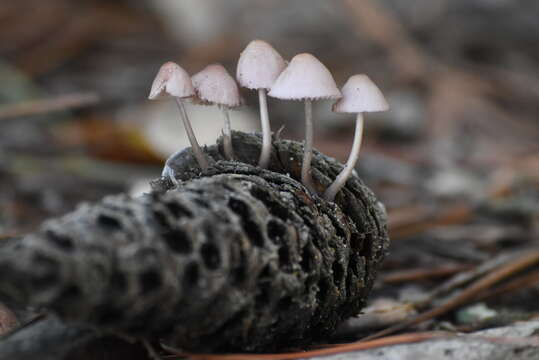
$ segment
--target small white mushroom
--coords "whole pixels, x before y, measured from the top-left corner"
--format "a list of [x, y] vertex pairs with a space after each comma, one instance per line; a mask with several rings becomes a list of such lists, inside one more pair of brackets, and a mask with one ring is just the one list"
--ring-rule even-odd
[[238, 62], [236, 78], [239, 84], [243, 87], [258, 90], [259, 98], [260, 115], [263, 137], [263, 145], [258, 165], [262, 168], [266, 168], [270, 160], [271, 152], [271, 131], [267, 106], [266, 91], [270, 89], [278, 77], [287, 65], [281, 56], [271, 45], [264, 41], [260, 40], [255, 40], [250, 42], [241, 54]]
[[281, 99], [294, 100], [305, 100], [305, 115], [306, 127], [304, 149], [304, 155], [302, 167], [301, 178], [302, 182], [311, 192], [315, 192], [315, 188], [311, 173], [311, 168], [313, 137], [312, 106], [312, 100], [331, 99], [336, 99], [342, 97], [329, 70], [316, 58], [310, 54], [304, 53], [295, 56], [287, 67], [280, 75], [267, 95]]
[[241, 105], [241, 99], [236, 81], [232, 78], [224, 67], [220, 64], [213, 64], [208, 66], [192, 77], [192, 81], [199, 100], [204, 104], [211, 105], [218, 105], [222, 110], [224, 117], [224, 134], [223, 138], [224, 152], [227, 159], [232, 160], [234, 157], [231, 134], [231, 129], [228, 109]]
[[200, 167], [204, 170], [208, 167], [208, 162], [197, 141], [193, 131], [186, 111], [183, 103], [183, 99], [195, 96], [195, 91], [191, 79], [185, 70], [175, 63], [171, 62], [166, 62], [159, 70], [152, 84], [148, 99], [153, 100], [163, 98], [173, 97], [175, 100], [179, 109], [181, 118], [187, 133], [192, 149], [194, 155]]
[[347, 162], [343, 170], [338, 175], [333, 183], [328, 187], [323, 196], [328, 201], [333, 201], [336, 195], [345, 184], [352, 172], [358, 159], [362, 140], [363, 128], [364, 121], [363, 116], [363, 112], [373, 112], [386, 111], [389, 107], [387, 102], [380, 90], [371, 80], [367, 75], [361, 74], [350, 77], [343, 87], [342, 90], [343, 97], [333, 105], [333, 111], [343, 113], [357, 113], [354, 139], [352, 149]]

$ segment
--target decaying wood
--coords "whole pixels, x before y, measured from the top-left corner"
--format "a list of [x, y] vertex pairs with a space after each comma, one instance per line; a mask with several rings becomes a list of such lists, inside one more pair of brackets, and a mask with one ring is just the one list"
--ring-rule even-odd
[[[108, 197], [96, 205], [83, 205], [71, 214], [45, 223], [40, 230], [17, 241], [5, 241], [0, 251], [0, 294], [13, 302], [49, 309], [67, 323], [89, 324], [103, 330], [146, 339], [163, 339], [164, 343], [193, 351], [248, 350], [265, 351], [305, 345], [327, 337], [343, 319], [358, 313], [364, 305], [388, 245], [386, 219], [383, 207], [357, 177], [352, 177], [332, 204], [309, 192], [298, 181], [301, 169], [302, 144], [291, 141], [277, 141], [268, 171], [256, 167], [261, 145], [260, 136], [235, 133], [233, 141], [240, 162], [223, 161], [222, 145], [208, 147], [206, 151], [211, 161], [207, 171], [201, 172], [188, 148], [167, 161], [165, 175], [172, 179], [163, 178], [155, 183], [153, 192], [137, 199], [122, 195]], [[313, 176], [320, 194], [328, 186], [343, 166], [319, 153], [315, 153]]]

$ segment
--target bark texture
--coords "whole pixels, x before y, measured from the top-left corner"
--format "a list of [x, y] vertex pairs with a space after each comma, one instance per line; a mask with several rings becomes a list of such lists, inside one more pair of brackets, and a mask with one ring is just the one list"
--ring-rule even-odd
[[[389, 242], [384, 209], [371, 192], [356, 176], [352, 177], [332, 204], [313, 194], [298, 182], [301, 171], [302, 144], [291, 141], [275, 141], [271, 160], [267, 171], [256, 167], [261, 147], [261, 138], [257, 135], [233, 133], [233, 143], [238, 161], [224, 161], [221, 142], [205, 149], [210, 161], [208, 170], [201, 172], [189, 148], [177, 153], [167, 161], [163, 177], [153, 183], [154, 191], [137, 199], [125, 195], [111, 196], [94, 205], [85, 204], [66, 216], [46, 222], [37, 232], [16, 241], [5, 242], [0, 250], [0, 295], [8, 300], [49, 309], [67, 323], [88, 324], [101, 329], [149, 339], [162, 338], [166, 344], [194, 351], [267, 351], [305, 345], [329, 335], [340, 321], [359, 312], [364, 305]], [[341, 170], [343, 165], [315, 151], [313, 175], [318, 192], [322, 193]]]

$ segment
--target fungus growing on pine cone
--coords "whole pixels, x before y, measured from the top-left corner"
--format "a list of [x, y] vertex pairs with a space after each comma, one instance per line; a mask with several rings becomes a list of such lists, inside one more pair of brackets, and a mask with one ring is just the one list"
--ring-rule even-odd
[[[94, 205], [83, 205], [70, 214], [43, 224], [40, 230], [19, 240], [6, 242], [0, 247], [0, 297], [19, 303], [39, 307], [54, 313], [67, 324], [87, 324], [103, 332], [126, 335], [151, 341], [160, 339], [167, 345], [193, 351], [272, 351], [295, 346], [305, 346], [327, 338], [341, 321], [360, 312], [365, 303], [389, 243], [384, 207], [358, 177], [352, 176], [341, 190], [345, 195], [330, 203], [309, 191], [301, 184], [302, 143], [280, 140], [273, 142], [274, 150], [267, 169], [256, 167], [262, 144], [260, 136], [232, 132], [237, 161], [227, 161], [220, 145], [205, 147], [205, 154], [211, 161], [206, 171], [201, 175], [190, 148], [178, 153], [167, 161], [170, 173], [181, 184], [176, 189], [167, 177], [155, 181], [153, 191], [141, 197], [111, 196]], [[314, 150], [312, 165], [316, 170], [316, 181], [327, 187], [343, 166]]]
[[235, 156], [232, 143], [230, 119], [229, 114], [229, 109], [240, 106], [242, 101], [236, 81], [234, 79], [221, 64], [210, 64], [201, 71], [192, 77], [192, 81], [194, 86], [200, 103], [207, 105], [217, 105], [222, 111], [224, 118], [224, 127], [223, 131], [224, 147], [224, 151], [225, 155], [228, 160], [233, 160]]
[[149, 96], [149, 100], [172, 97], [174, 98], [180, 112], [180, 116], [184, 125], [192, 150], [198, 164], [202, 170], [206, 169], [208, 165], [207, 161], [198, 143], [187, 114], [183, 101], [185, 99], [194, 97], [196, 94], [191, 79], [186, 71], [178, 65], [172, 62], [166, 62], [159, 70], [152, 84]]
[[278, 77], [268, 94], [269, 96], [285, 100], [301, 100], [305, 102], [305, 137], [301, 181], [313, 193], [317, 192], [312, 178], [311, 169], [311, 165], [313, 154], [313, 148], [314, 126], [312, 118], [312, 101], [328, 99], [337, 99], [342, 96], [329, 70], [317, 58], [310, 54], [306, 53], [295, 55], [286, 68]]
[[272, 146], [271, 141], [271, 131], [268, 112], [266, 93], [271, 88], [278, 77], [286, 67], [286, 63], [279, 53], [267, 42], [260, 40], [252, 40], [241, 54], [238, 62], [236, 79], [240, 85], [249, 89], [257, 89], [259, 97], [260, 117], [262, 127], [263, 143], [262, 149], [258, 164], [262, 168], [267, 168], [270, 159]]
[[343, 97], [336, 102], [333, 106], [333, 111], [339, 113], [353, 113], [357, 114], [353, 146], [346, 164], [335, 180], [326, 190], [323, 195], [324, 199], [328, 201], [332, 201], [351, 175], [359, 157], [363, 134], [364, 122], [363, 112], [379, 112], [388, 110], [389, 106], [385, 98], [380, 90], [366, 74], [357, 74], [350, 77], [342, 88]]

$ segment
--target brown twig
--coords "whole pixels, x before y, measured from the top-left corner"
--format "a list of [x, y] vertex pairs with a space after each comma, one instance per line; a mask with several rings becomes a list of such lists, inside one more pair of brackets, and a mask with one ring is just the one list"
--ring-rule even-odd
[[414, 304], [417, 309], [424, 309], [436, 299], [444, 296], [456, 289], [464, 286], [481, 277], [487, 274], [519, 257], [520, 252], [512, 252], [514, 253], [503, 254], [485, 262], [482, 264], [468, 271], [462, 272], [456, 275], [447, 281], [438, 286], [431, 291], [430, 292], [428, 297], [424, 300]]
[[94, 93], [75, 93], [73, 94], [64, 95], [49, 99], [32, 100], [10, 105], [5, 105], [0, 107], [0, 119], [12, 118], [17, 117], [42, 114], [76, 108], [84, 107], [95, 104], [99, 102], [99, 96]]
[[422, 268], [407, 270], [402, 271], [402, 270], [387, 274], [383, 277], [382, 281], [387, 284], [395, 284], [410, 281], [426, 280], [430, 279], [443, 277], [456, 274], [462, 271], [470, 270], [474, 267], [473, 265], [461, 264], [462, 265], [445, 266], [437, 268], [432, 269], [428, 268]]
[[392, 239], [407, 237], [418, 233], [438, 227], [443, 226], [463, 223], [471, 218], [474, 209], [470, 205], [466, 204], [461, 205], [459, 204], [433, 215], [430, 214], [417, 220], [417, 219], [407, 222], [403, 222], [397, 225], [392, 226], [391, 221], [390, 222], [390, 234]]
[[447, 332], [425, 332], [423, 333], [414, 333], [398, 335], [370, 341], [366, 342], [356, 342], [334, 346], [333, 347], [302, 352], [296, 352], [272, 354], [225, 354], [221, 355], [215, 354], [192, 354], [177, 351], [167, 346], [163, 346], [164, 349], [178, 356], [185, 357], [195, 360], [282, 360], [308, 358], [370, 349], [386, 346], [401, 344], [406, 344], [419, 342], [434, 339], [445, 338], [454, 336]]
[[425, 312], [413, 318], [364, 338], [363, 341], [367, 341], [391, 334], [409, 327], [434, 318], [444, 314], [472, 300], [474, 300], [477, 294], [513, 274], [538, 263], [539, 263], [539, 250], [534, 250], [517, 258], [516, 260], [508, 262], [500, 268], [483, 277], [465, 289], [459, 294], [451, 299], [441, 306]]
[[539, 283], [539, 270], [530, 273], [517, 278], [512, 281], [495, 288], [480, 295], [475, 298], [475, 301], [479, 301], [501, 295], [507, 293], [526, 289], [535, 286]]

